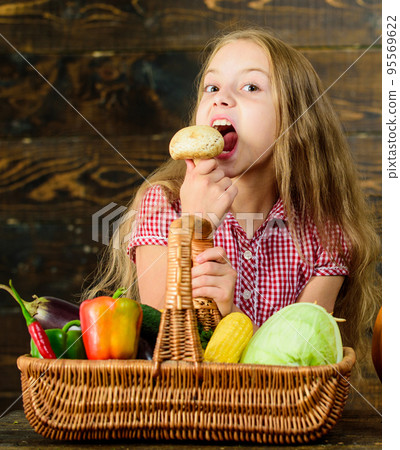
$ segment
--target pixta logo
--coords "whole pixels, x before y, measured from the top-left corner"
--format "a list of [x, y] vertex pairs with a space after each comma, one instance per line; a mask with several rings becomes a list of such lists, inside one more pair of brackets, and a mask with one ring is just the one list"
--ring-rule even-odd
[[[109, 245], [112, 236], [113, 238], [113, 247], [117, 249], [119, 248], [121, 242], [120, 235], [120, 228], [122, 224], [127, 221], [132, 221], [132, 228], [134, 224], [134, 216], [136, 215], [137, 211], [132, 210], [125, 214], [127, 207], [123, 206], [118, 206], [116, 203], [112, 202], [92, 215], [92, 239], [97, 242], [100, 242], [105, 245]], [[127, 235], [123, 237], [125, 243], [130, 237], [130, 232]]]

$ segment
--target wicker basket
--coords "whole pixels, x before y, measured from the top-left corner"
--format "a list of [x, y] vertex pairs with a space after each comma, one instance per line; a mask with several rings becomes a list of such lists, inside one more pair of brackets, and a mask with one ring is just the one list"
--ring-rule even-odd
[[196, 220], [190, 217], [188, 223], [178, 218], [170, 228], [167, 292], [158, 338], [152, 361], [136, 360], [47, 360], [32, 358], [26, 355], [19, 357], [17, 363], [21, 373], [24, 408], [29, 422], [36, 431], [46, 437], [65, 440], [116, 439], [173, 439], [281, 443], [304, 443], [320, 438], [335, 425], [342, 413], [349, 391], [349, 376], [355, 360], [354, 350], [345, 347], [344, 359], [338, 364], [310, 367], [292, 367], [238, 364], [206, 363], [202, 361], [202, 352], [196, 325], [196, 315], [191, 296], [191, 244], [193, 239], [202, 239], [201, 231], [196, 230]]

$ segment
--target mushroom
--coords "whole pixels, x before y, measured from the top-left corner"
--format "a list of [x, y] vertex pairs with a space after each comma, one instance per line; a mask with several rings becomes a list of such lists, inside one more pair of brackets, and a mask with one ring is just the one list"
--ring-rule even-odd
[[223, 151], [224, 145], [224, 141], [223, 137], [219, 131], [211, 126], [203, 125], [196, 125], [183, 128], [174, 135], [170, 142], [169, 149], [171, 157], [176, 160], [181, 159], [193, 159], [195, 164], [197, 160], [204, 159], [209, 159], [219, 155]]

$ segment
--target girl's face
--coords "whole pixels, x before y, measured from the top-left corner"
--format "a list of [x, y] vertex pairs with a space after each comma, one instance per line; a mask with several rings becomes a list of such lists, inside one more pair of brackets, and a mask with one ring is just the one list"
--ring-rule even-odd
[[262, 168], [266, 162], [271, 160], [272, 149], [276, 136], [276, 113], [274, 105], [270, 79], [270, 63], [265, 51], [257, 44], [249, 40], [237, 40], [222, 47], [212, 59], [204, 77], [203, 95], [198, 108], [196, 118], [196, 124], [214, 126], [223, 134], [225, 143], [224, 152], [218, 157], [219, 165], [225, 170], [225, 175], [232, 178], [239, 175], [252, 166], [252, 171], [257, 168]]

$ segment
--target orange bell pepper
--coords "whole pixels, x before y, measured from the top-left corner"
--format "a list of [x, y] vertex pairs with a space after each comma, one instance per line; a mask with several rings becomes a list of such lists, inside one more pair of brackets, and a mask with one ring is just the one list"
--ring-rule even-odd
[[143, 313], [140, 304], [132, 299], [121, 297], [127, 291], [124, 289], [119, 289], [112, 297], [104, 296], [86, 300], [80, 304], [80, 317], [83, 341], [88, 359], [95, 359], [99, 360], [110, 359], [134, 359], [137, 355]]

